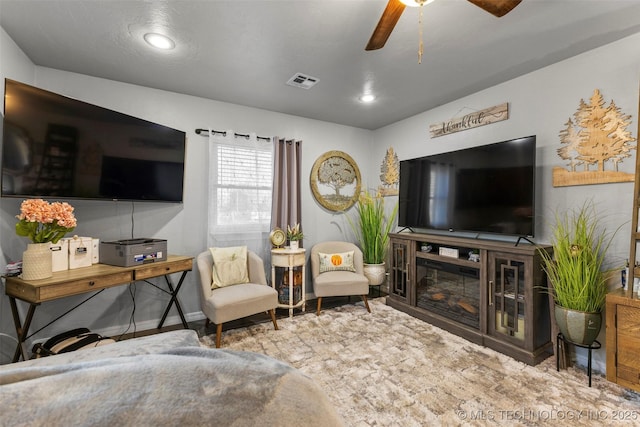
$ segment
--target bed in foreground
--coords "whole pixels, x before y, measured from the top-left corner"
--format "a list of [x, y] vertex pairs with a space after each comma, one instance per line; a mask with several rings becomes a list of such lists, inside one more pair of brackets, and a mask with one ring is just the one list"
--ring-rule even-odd
[[100, 347], [0, 367], [0, 406], [2, 410], [3, 425], [15, 426], [26, 425], [137, 425], [201, 425], [242, 426], [268, 425], [289, 426], [339, 426], [343, 423], [323, 391], [310, 378], [288, 365], [270, 357], [250, 352], [200, 348], [195, 331], [176, 331], [169, 333], [135, 339]]

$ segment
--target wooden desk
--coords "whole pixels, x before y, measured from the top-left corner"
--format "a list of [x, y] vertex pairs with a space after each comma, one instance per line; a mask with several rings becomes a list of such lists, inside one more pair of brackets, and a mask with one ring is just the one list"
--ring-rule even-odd
[[[120, 267], [103, 264], [95, 264], [89, 267], [55, 272], [51, 278], [39, 280], [25, 281], [18, 277], [5, 277], [5, 292], [9, 298], [18, 339], [18, 344], [13, 361], [17, 362], [20, 358], [27, 359], [27, 350], [25, 341], [40, 330], [29, 335], [29, 329], [36, 307], [41, 303], [84, 293], [95, 292], [94, 294], [67, 312], [58, 317], [39, 330], [48, 326], [105, 289], [147, 279], [164, 276], [168, 287], [168, 291], [153, 285], [162, 291], [172, 296], [157, 328], [161, 328], [173, 304], [175, 304], [184, 328], [189, 328], [177, 298], [177, 294], [181, 287], [187, 273], [193, 269], [193, 257], [173, 255], [168, 255], [167, 260], [158, 262], [129, 267]], [[18, 313], [16, 299], [22, 300], [30, 305], [23, 324]], [[169, 274], [183, 272], [175, 289]]]

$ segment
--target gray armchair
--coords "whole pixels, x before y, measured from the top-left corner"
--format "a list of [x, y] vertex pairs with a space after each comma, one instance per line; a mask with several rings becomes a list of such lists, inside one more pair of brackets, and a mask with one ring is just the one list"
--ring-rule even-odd
[[[367, 297], [369, 290], [369, 281], [363, 274], [363, 256], [361, 250], [354, 244], [349, 242], [335, 241], [329, 241], [316, 244], [312, 247], [310, 257], [314, 293], [318, 300], [317, 305], [317, 315], [320, 315], [322, 298], [328, 296], [343, 296], [360, 295], [368, 312], [371, 312], [368, 304]], [[353, 264], [356, 272], [348, 271], [329, 271], [320, 273], [320, 262], [319, 253], [323, 253], [328, 254], [349, 252], [354, 250]]]
[[248, 263], [249, 283], [245, 283], [211, 289], [212, 279], [213, 258], [210, 251], [206, 251], [199, 254], [195, 260], [199, 271], [201, 283], [201, 308], [207, 318], [206, 326], [211, 320], [216, 326], [216, 347], [219, 348], [221, 343], [222, 323], [238, 319], [262, 312], [268, 311], [275, 329], [278, 329], [275, 313], [275, 309], [278, 305], [278, 296], [277, 291], [267, 284], [263, 261], [257, 254], [247, 250]]

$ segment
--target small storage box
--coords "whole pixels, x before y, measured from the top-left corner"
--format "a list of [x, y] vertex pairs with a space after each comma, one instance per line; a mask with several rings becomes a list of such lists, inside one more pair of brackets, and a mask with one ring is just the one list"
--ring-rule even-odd
[[69, 256], [69, 269], [88, 267], [92, 265], [92, 237], [81, 237], [75, 236], [64, 240], [68, 240]]
[[52, 253], [52, 271], [54, 272], [68, 270], [69, 266], [69, 247], [67, 239], [61, 239], [55, 244], [51, 243], [50, 249]]
[[92, 238], [92, 264], [96, 264], [99, 263], [99, 250], [100, 240], [96, 238]]

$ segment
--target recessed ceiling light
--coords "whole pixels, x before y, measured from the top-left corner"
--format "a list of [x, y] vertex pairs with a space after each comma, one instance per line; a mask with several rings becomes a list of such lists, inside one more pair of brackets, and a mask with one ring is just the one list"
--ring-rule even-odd
[[359, 97], [359, 100], [364, 103], [368, 103], [372, 102], [376, 99], [375, 95], [370, 94], [366, 94]]
[[148, 33], [144, 35], [145, 41], [150, 45], [157, 48], [165, 50], [169, 50], [175, 48], [175, 42], [166, 36], [156, 33]]

